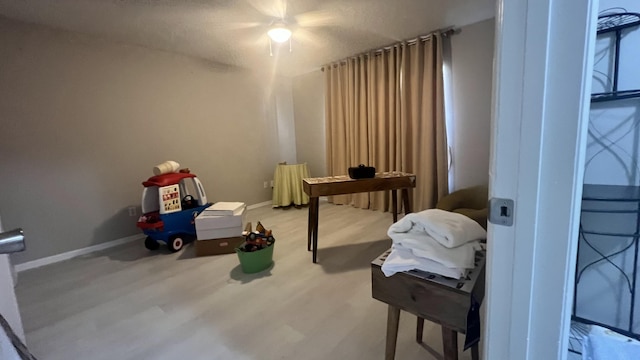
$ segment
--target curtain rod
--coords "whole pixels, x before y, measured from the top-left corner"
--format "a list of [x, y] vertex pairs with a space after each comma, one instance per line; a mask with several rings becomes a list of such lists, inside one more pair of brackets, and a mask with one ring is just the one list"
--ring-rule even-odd
[[[419, 36], [411, 39], [402, 41], [376, 49], [369, 50], [361, 53], [357, 55], [350, 56], [345, 59], [337, 61], [341, 64], [346, 62], [347, 59], [355, 58], [361, 55], [368, 56], [369, 53], [373, 53], [377, 56], [385, 51], [388, 51], [394, 47], [404, 43], [408, 46], [415, 45], [419, 41], [425, 41], [429, 39], [433, 34], [440, 32], [443, 37], [448, 37], [459, 34], [461, 32], [461, 28], [449, 27], [438, 30], [432, 32], [428, 34]], [[330, 66], [335, 63], [322, 66], [320, 71], [324, 72], [326, 66]]]
[[374, 52], [382, 51], [390, 48], [402, 42], [407, 43], [407, 45], [412, 45], [416, 43], [420, 40], [425, 41], [429, 39], [432, 35], [439, 32], [444, 37], [452, 36], [461, 32], [460, 28], [449, 27], [434, 31], [428, 34], [419, 36], [411, 39], [402, 41], [395, 44], [389, 45], [373, 51]]

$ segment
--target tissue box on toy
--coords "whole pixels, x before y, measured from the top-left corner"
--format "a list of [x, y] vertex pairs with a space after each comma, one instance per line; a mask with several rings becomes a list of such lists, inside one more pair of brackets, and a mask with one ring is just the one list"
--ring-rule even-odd
[[[199, 214], [195, 220], [196, 233], [198, 241], [205, 241], [215, 239], [221, 239], [241, 236], [243, 229], [243, 224], [245, 219], [246, 207], [242, 202], [242, 206], [231, 205], [231, 211], [223, 209], [219, 202], [209, 207], [213, 210], [206, 209]], [[233, 215], [222, 215], [226, 212]], [[229, 203], [233, 205], [238, 203]]]

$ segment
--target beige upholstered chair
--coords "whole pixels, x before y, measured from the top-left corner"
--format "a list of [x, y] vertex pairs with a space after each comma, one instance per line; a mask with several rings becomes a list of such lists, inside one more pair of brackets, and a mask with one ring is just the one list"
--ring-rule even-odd
[[488, 210], [487, 206], [488, 200], [488, 187], [484, 185], [462, 189], [445, 196], [436, 204], [436, 208], [462, 214], [478, 222], [483, 228], [487, 229], [487, 222]]

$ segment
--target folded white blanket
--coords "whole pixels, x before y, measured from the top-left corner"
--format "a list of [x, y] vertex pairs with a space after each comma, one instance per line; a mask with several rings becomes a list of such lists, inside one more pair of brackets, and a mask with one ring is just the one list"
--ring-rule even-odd
[[458, 268], [450, 268], [445, 266], [438, 262], [428, 259], [416, 256], [408, 249], [400, 247], [394, 245], [392, 250], [380, 268], [387, 277], [394, 275], [396, 273], [415, 269], [441, 275], [446, 277], [458, 279], [466, 276], [468, 272], [468, 269]]
[[429, 259], [438, 262], [444, 266], [450, 268], [474, 268], [474, 260], [475, 250], [479, 248], [479, 241], [469, 242], [454, 248], [446, 248], [433, 238], [428, 235], [421, 229], [415, 227], [404, 233], [389, 233], [395, 248], [403, 248], [409, 250], [416, 256]]
[[484, 239], [486, 238], [486, 231], [475, 221], [461, 214], [446, 211], [438, 209], [429, 209], [416, 213], [410, 213], [394, 224], [388, 230], [388, 235], [393, 239], [398, 234], [406, 233], [412, 230], [422, 231], [445, 247], [450, 248], [454, 248], [469, 242]]

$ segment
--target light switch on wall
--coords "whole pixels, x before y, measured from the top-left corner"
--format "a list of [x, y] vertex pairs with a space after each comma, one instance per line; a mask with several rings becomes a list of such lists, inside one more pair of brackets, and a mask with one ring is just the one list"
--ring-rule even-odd
[[514, 201], [511, 199], [491, 198], [489, 202], [489, 221], [494, 224], [498, 225], [511, 226], [513, 225], [513, 221]]

